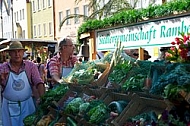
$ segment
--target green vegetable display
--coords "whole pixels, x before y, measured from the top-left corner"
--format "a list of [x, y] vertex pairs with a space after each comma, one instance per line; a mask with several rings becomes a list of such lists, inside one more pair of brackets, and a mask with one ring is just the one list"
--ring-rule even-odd
[[81, 113], [86, 112], [88, 108], [90, 105], [90, 104], [91, 103], [87, 102], [82, 104], [79, 106], [79, 113]]
[[117, 64], [114, 68], [113, 66], [113, 70], [110, 74], [108, 78], [108, 80], [112, 83], [118, 84], [126, 77], [128, 73], [131, 69], [132, 68], [132, 64], [129, 62], [128, 61], [124, 61], [122, 64]]
[[165, 86], [169, 84], [175, 84], [180, 86], [181, 84], [181, 86], [188, 85], [190, 84], [190, 66], [189, 64], [173, 63], [172, 64], [168, 64], [166, 67], [166, 69], [164, 73], [160, 76], [159, 77], [157, 81], [156, 81], [152, 87], [150, 92], [154, 94], [161, 95], [163, 94]]
[[67, 126], [77, 126], [77, 122], [75, 120], [68, 116], [67, 119]]
[[34, 121], [35, 121], [35, 120], [37, 116], [35, 113], [33, 114], [32, 114], [26, 117], [23, 122], [24, 122], [25, 126], [32, 126]]
[[123, 85], [122, 84], [122, 89], [125, 91], [142, 91], [142, 89], [144, 85], [143, 83], [144, 83], [146, 76], [146, 75], [139, 74], [135, 76], [130, 78], [127, 80], [126, 79], [126, 83], [125, 81]]
[[48, 114], [49, 111], [48, 106], [53, 106], [55, 107], [53, 103], [51, 102], [54, 101], [59, 101], [61, 99], [68, 89], [68, 87], [64, 85], [58, 85], [56, 88], [48, 91], [41, 97], [41, 101], [37, 108], [36, 112], [28, 116], [24, 119], [24, 122], [25, 126], [29, 126], [36, 125], [36, 123], [40, 120], [42, 116]]
[[70, 81], [78, 84], [87, 84], [91, 83], [94, 79], [94, 76], [93, 69], [86, 70], [84, 69], [80, 69], [82, 70], [75, 71], [75, 72], [72, 76], [72, 77]]
[[55, 89], [49, 90], [41, 97], [41, 101], [38, 107], [38, 111], [43, 110], [43, 113], [44, 115], [48, 113], [50, 111], [46, 108], [48, 108], [48, 106], [54, 106], [54, 103], [53, 105], [52, 101], [56, 101], [56, 102], [60, 100], [66, 92], [68, 90], [68, 86], [64, 85], [57, 85], [59, 86], [55, 87]]
[[[78, 84], [82, 85], [86, 85], [89, 84], [95, 80], [95, 75], [98, 73], [100, 73], [104, 72], [105, 68], [102, 68], [100, 64], [97, 63], [101, 61], [87, 61], [89, 62], [84, 62], [80, 64], [76, 64], [75, 66], [69, 75], [65, 78], [63, 78], [64, 81], [70, 83]], [[106, 65], [107, 64], [102, 63], [103, 64], [104, 64], [105, 67]]]
[[81, 99], [83, 98], [78, 97], [76, 98], [75, 98], [70, 102], [68, 104], [65, 109], [65, 113], [70, 114], [75, 114], [73, 115], [78, 114], [80, 105], [84, 103], [85, 102]]
[[169, 84], [165, 86], [164, 89], [163, 96], [168, 99], [171, 100], [177, 100], [182, 99], [182, 96], [180, 94], [181, 91], [189, 92], [190, 90], [190, 85], [181, 85], [173, 84]]
[[108, 111], [107, 106], [103, 103], [100, 104], [93, 108], [88, 111], [90, 112], [86, 113], [88, 114], [86, 115], [90, 117], [89, 122], [93, 124], [96, 123], [94, 124], [98, 124], [105, 120], [108, 116]]

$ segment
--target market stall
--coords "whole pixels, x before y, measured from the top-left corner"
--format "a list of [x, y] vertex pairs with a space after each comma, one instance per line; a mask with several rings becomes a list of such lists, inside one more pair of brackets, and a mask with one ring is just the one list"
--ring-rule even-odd
[[[101, 60], [101, 64], [107, 62], [111, 65], [105, 68], [98, 69], [99, 65], [96, 65], [96, 63], [100, 64], [100, 61], [83, 63], [86, 65], [77, 66], [68, 78], [64, 78], [64, 83], [56, 88], [57, 89], [50, 90], [42, 97], [42, 101], [36, 113], [25, 118], [25, 125], [29, 125], [33, 124], [38, 126], [43, 125], [86, 125], [96, 125], [94, 126], [103, 125], [111, 125], [118, 126], [131, 124], [135, 125], [139, 123], [143, 124], [152, 125], [155, 123], [159, 124], [168, 122], [178, 124], [182, 123], [183, 124], [188, 123], [183, 120], [178, 119], [185, 117], [178, 113], [180, 105], [185, 105], [185, 109], [183, 114], [188, 114], [189, 109], [188, 108], [189, 104], [183, 96], [187, 93], [189, 88], [188, 83], [183, 85], [183, 89], [174, 79], [178, 74], [173, 71], [179, 71], [181, 67], [188, 70], [186, 66], [181, 66], [178, 64], [166, 64], [163, 62], [137, 61], [131, 58], [121, 51], [118, 50], [111, 54], [111, 60], [107, 57]], [[156, 70], [160, 76], [154, 79], [155, 84], [149, 85], [145, 83], [147, 76], [149, 77], [154, 76]], [[159, 117], [166, 111], [173, 111], [175, 114], [171, 114], [172, 119], [162, 120]], [[99, 84], [94, 82], [103, 82], [98, 80], [102, 77], [96, 78], [95, 77], [94, 71], [102, 71], [102, 75], [105, 80], [104, 83]], [[179, 81], [188, 80], [188, 71], [187, 73], [182, 69], [181, 78]], [[157, 70], [155, 68], [152, 75], [151, 70], [156, 66]], [[159, 74], [159, 70], [165, 70]], [[109, 68], [110, 72], [105, 72]], [[173, 117], [177, 113], [178, 117]], [[183, 95], [179, 95], [182, 93], [183, 91]]]
[[[96, 28], [99, 30], [93, 29], [85, 37], [89, 38], [90, 56], [91, 60], [80, 64], [76, 64], [70, 75], [63, 79], [63, 84], [58, 86], [55, 90], [50, 90], [44, 95], [36, 113], [32, 114], [25, 118], [24, 122], [26, 126], [32, 125], [41, 126], [49, 125], [54, 126], [74, 125], [83, 126], [145, 126], [149, 125], [153, 126], [160, 125], [164, 125], [185, 126], [190, 124], [190, 107], [189, 103], [190, 93], [190, 70], [189, 64], [190, 60], [189, 49], [190, 45], [189, 24], [190, 13], [186, 12], [181, 14], [171, 15], [168, 17], [160, 17], [155, 19], [143, 20], [135, 24], [130, 24], [104, 29]], [[173, 47], [165, 52], [167, 52], [165, 60], [154, 62], [146, 60], [143, 60], [143, 48], [148, 47], [156, 47]], [[124, 49], [132, 49], [135, 48], [139, 48], [140, 60], [131, 57], [125, 53]], [[96, 59], [95, 56], [98, 51], [107, 51], [112, 50], [101, 59]]]

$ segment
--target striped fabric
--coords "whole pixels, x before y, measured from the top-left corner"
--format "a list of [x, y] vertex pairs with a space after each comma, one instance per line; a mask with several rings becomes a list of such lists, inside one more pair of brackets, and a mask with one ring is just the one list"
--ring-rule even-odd
[[[23, 64], [19, 71], [19, 73], [25, 70], [28, 77], [29, 81], [32, 85], [36, 85], [40, 83], [44, 83], [42, 79], [40, 77], [37, 66], [31, 61], [27, 60], [23, 60]], [[9, 72], [11, 67], [10, 68], [10, 63], [8, 62], [6, 62], [0, 65], [0, 74], [2, 87], [4, 87], [6, 84], [6, 80], [7, 82]]]

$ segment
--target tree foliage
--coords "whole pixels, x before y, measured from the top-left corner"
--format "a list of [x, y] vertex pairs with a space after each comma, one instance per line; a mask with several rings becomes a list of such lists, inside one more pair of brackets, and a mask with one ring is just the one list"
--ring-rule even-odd
[[[100, 20], [104, 18], [105, 17], [110, 17], [115, 14], [124, 10], [128, 10], [133, 9], [136, 7], [136, 2], [137, 4], [138, 0], [134, 0], [133, 4], [131, 4], [126, 0], [109, 0], [105, 3], [104, 1], [106, 0], [89, 0], [89, 5], [88, 3], [89, 10], [87, 10], [93, 12], [88, 16], [86, 16], [82, 14], [71, 14], [65, 17], [64, 17], [59, 26], [59, 30], [61, 30], [61, 28], [66, 21], [73, 18], [84, 18], [84, 22], [85, 21], [96, 19]], [[83, 0], [75, 0], [75, 3], [78, 4]]]

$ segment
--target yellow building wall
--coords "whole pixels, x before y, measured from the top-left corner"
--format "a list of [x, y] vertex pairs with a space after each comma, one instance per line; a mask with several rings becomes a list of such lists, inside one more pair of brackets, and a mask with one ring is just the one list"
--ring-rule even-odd
[[[53, 9], [53, 0], [52, 1], [51, 7], [50, 5], [49, 7], [46, 0], [45, 3], [45, 8], [42, 7], [42, 3], [40, 3], [40, 10], [37, 9], [37, 3], [36, 6], [36, 11], [34, 12], [33, 10], [31, 11], [32, 13], [33, 30], [32, 31], [34, 30], [34, 25], [36, 26], [36, 30], [37, 34], [35, 37], [33, 32], [33, 38], [41, 39], [46, 40], [54, 40], [54, 20], [53, 16], [54, 18]], [[50, 21], [52, 24], [51, 33], [52, 33], [50, 36], [49, 31], [49, 25]], [[44, 29], [43, 24], [45, 23], [46, 25], [46, 35], [44, 35]], [[41, 25], [40, 32], [41, 30], [41, 35], [39, 35], [39, 32], [38, 25]], [[35, 1], [36, 4], [37, 2], [37, 0], [33, 0], [31, 1]], [[42, 2], [41, 0], [40, 2]]]
[[31, 26], [32, 28], [32, 24], [31, 21], [32, 23], [31, 16], [31, 3], [26, 3], [26, 8], [27, 12], [26, 10], [27, 14], [27, 22], [28, 26], [27, 24], [28, 34], [28, 38], [32, 38], [32, 31]]

